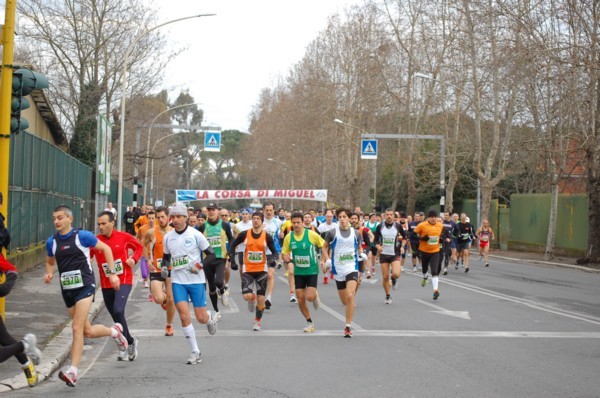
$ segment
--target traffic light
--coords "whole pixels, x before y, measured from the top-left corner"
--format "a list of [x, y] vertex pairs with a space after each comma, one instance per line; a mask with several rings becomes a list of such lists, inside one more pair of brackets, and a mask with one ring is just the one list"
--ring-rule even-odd
[[21, 117], [21, 111], [30, 108], [30, 103], [25, 97], [31, 93], [35, 89], [41, 89], [48, 88], [48, 81], [45, 76], [27, 69], [20, 69], [13, 72], [12, 87], [11, 112], [10, 131], [15, 134], [26, 130], [29, 126], [27, 119]]

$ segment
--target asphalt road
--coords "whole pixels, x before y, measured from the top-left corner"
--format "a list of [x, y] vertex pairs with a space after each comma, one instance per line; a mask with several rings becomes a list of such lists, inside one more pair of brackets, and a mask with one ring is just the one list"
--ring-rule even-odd
[[[306, 397], [310, 396], [353, 397], [599, 397], [600, 331], [600, 274], [549, 266], [528, 264], [494, 259], [488, 269], [475, 260], [469, 273], [452, 270], [440, 283], [441, 299], [433, 302], [431, 285], [420, 287], [420, 272], [404, 271], [398, 283], [398, 290], [392, 292], [393, 304], [385, 305], [379, 269], [375, 279], [362, 285], [358, 294], [353, 339], [343, 339], [344, 315], [334, 284], [318, 285], [323, 307], [317, 311], [311, 310], [317, 329], [312, 335], [301, 332], [305, 322], [296, 305], [288, 302], [289, 294], [282, 270], [278, 272], [273, 308], [264, 315], [260, 333], [251, 331], [253, 317], [241, 297], [237, 273], [232, 279], [232, 304], [221, 311], [223, 315], [216, 336], [209, 336], [205, 328], [195, 323], [203, 360], [198, 366], [185, 365], [189, 348], [179, 329], [173, 337], [164, 337], [164, 312], [155, 304], [148, 301], [148, 290], [136, 285], [127, 308], [130, 327], [141, 342], [139, 356], [134, 362], [116, 362], [116, 346], [111, 339], [87, 340], [77, 388], [69, 388], [54, 375], [34, 388], [8, 392], [5, 396], [86, 397], [124, 396], [131, 397]], [[95, 322], [110, 324], [107, 312], [102, 310]]]

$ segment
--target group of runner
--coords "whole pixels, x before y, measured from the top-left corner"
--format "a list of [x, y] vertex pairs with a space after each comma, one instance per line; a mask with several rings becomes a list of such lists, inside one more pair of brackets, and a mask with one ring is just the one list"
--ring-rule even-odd
[[[115, 213], [106, 209], [97, 216], [99, 235], [73, 228], [73, 216], [70, 207], [60, 205], [52, 212], [56, 233], [46, 241], [47, 259], [44, 283], [52, 283], [55, 269], [58, 265], [58, 278], [64, 302], [72, 319], [71, 365], [59, 371], [59, 378], [73, 388], [77, 383], [84, 338], [113, 337], [118, 349], [117, 359], [134, 361], [138, 354], [139, 339], [131, 335], [125, 315], [125, 308], [133, 283], [133, 268], [136, 263], [146, 263], [150, 291], [153, 301], [166, 312], [165, 336], [172, 336], [175, 312], [179, 315], [182, 332], [192, 352], [185, 363], [196, 364], [202, 361], [189, 306], [191, 302], [196, 320], [207, 327], [209, 334], [216, 334], [220, 317], [219, 305], [228, 306], [230, 294], [229, 284], [230, 270], [240, 272], [242, 295], [253, 315], [252, 330], [259, 331], [265, 310], [271, 309], [276, 269], [285, 266], [290, 289], [290, 302], [296, 302], [305, 321], [304, 333], [312, 333], [316, 329], [308, 304], [319, 310], [318, 277], [321, 271], [324, 275], [323, 284], [335, 281], [340, 301], [345, 307], [344, 337], [351, 338], [356, 296], [362, 278], [371, 278], [376, 272], [375, 264], [379, 262], [386, 304], [392, 303], [390, 290], [395, 290], [407, 255], [412, 257], [413, 271], [423, 270], [422, 286], [426, 285], [430, 274], [434, 301], [439, 298], [439, 272], [447, 274], [449, 262], [453, 262], [457, 270], [459, 260], [465, 264], [465, 273], [469, 270], [469, 244], [479, 239], [480, 252], [488, 267], [487, 254], [494, 234], [486, 221], [475, 231], [465, 214], [439, 217], [437, 212], [418, 213], [412, 218], [388, 208], [382, 217], [376, 214], [363, 215], [360, 209], [331, 209], [322, 214], [312, 211], [275, 212], [273, 203], [265, 203], [261, 212], [247, 209], [232, 214], [212, 203], [206, 206], [200, 216], [195, 209], [176, 202], [172, 207], [147, 208], [136, 228], [136, 236], [115, 230]], [[89, 323], [88, 316], [96, 290], [92, 259], [97, 263], [104, 303], [114, 322], [112, 326]], [[34, 363], [39, 362], [39, 351], [35, 345], [35, 335], [28, 337], [7, 353], [17, 356], [28, 376], [29, 385], [33, 386]], [[208, 297], [214, 310], [207, 309]]]

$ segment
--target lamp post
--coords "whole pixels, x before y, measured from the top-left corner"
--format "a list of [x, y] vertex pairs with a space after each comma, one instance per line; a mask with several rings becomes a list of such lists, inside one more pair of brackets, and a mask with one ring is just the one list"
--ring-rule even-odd
[[[213, 16], [217, 14], [200, 14], [171, 20], [147, 29], [138, 34], [131, 42], [127, 48], [124, 56], [123, 63], [121, 95], [121, 113], [120, 134], [119, 138], [120, 142], [119, 149], [118, 191], [117, 206], [118, 214], [122, 214], [123, 176], [123, 159], [124, 149], [125, 127], [126, 94], [126, 79], [127, 75], [128, 59], [135, 45], [144, 37], [151, 32], [166, 25], [190, 19], [208, 16]], [[117, 224], [118, 229], [121, 230], [121, 217], [118, 217]]]
[[[373, 209], [377, 205], [376, 201], [377, 197], [377, 192], [376, 194], [377, 186], [377, 161], [378, 160], [374, 159], [373, 166], [373, 176], [374, 174], [373, 183]], [[334, 122], [341, 125], [345, 125], [356, 129], [362, 134], [369, 134], [365, 130], [359, 127], [336, 118]]]
[[[288, 164], [278, 160], [276, 160], [272, 158], [267, 158], [267, 160], [276, 163], [278, 163], [284, 166], [286, 170], [290, 173], [291, 179], [291, 189], [294, 190], [294, 175], [293, 171], [289, 166]], [[294, 199], [292, 196], [291, 201], [291, 210], [295, 209], [294, 208]]]
[[149, 126], [147, 142], [146, 161], [145, 165], [144, 182], [144, 198], [147, 198], [146, 194], [147, 194], [148, 171], [150, 151], [150, 146], [152, 129], [157, 118], [166, 113], [172, 110], [196, 105], [200, 105], [202, 103], [194, 103], [192, 104], [184, 104], [172, 107], [165, 110], [156, 115], [153, 119]]

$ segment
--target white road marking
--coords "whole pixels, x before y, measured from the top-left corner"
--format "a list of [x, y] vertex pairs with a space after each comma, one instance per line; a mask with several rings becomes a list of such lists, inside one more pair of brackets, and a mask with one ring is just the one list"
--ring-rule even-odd
[[[378, 337], [398, 337], [437, 338], [441, 337], [452, 338], [466, 337], [475, 338], [520, 338], [573, 339], [600, 339], [600, 332], [548, 332], [526, 331], [448, 331], [426, 330], [353, 330], [353, 336]], [[212, 339], [220, 337], [299, 337], [324, 336], [343, 337], [342, 331], [338, 330], [317, 330], [312, 333], [306, 333], [296, 330], [262, 330], [258, 332], [249, 330], [224, 330], [220, 328], [214, 336], [209, 336], [202, 330], [196, 332], [200, 336]], [[138, 337], [164, 337], [163, 330], [132, 330], [132, 334]]]
[[[600, 325], [600, 318], [591, 315], [579, 313], [572, 311], [565, 310], [531, 300], [505, 294], [497, 292], [474, 285], [455, 281], [444, 278], [440, 278], [440, 283], [444, 283], [456, 287], [474, 292], [496, 298], [524, 305], [534, 309], [589, 323], [596, 325]], [[406, 274], [422, 278], [421, 276], [409, 273]]]
[[[322, 298], [321, 300], [320, 309], [322, 309], [343, 322], [347, 322], [346, 321], [345, 315], [343, 315], [337, 312], [328, 306], [324, 304]], [[362, 327], [354, 322], [352, 322], [351, 325], [353, 330], [364, 330]], [[279, 276], [278, 277], [278, 278], [289, 286], [289, 284], [286, 278]]]
[[420, 303], [435, 309], [438, 311], [431, 311], [433, 312], [454, 317], [470, 320], [471, 320], [470, 316], [468, 311], [455, 311], [449, 310], [437, 305], [418, 299], [413, 299], [416, 301]]

